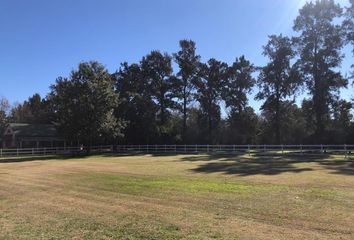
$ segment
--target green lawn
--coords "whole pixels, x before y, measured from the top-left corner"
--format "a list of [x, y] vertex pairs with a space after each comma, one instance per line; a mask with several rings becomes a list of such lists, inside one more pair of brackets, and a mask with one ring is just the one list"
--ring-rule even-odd
[[354, 239], [354, 160], [339, 157], [267, 157], [200, 155], [154, 156], [150, 155], [128, 156], [111, 156], [107, 155], [68, 159], [40, 159], [0, 160], [0, 239], [302, 239]]

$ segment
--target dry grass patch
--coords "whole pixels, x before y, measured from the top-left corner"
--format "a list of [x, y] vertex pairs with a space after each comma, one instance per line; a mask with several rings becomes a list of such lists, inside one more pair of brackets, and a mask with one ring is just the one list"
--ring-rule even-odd
[[142, 155], [138, 156], [103, 156], [69, 159], [54, 159], [0, 163], [0, 239], [300, 239], [354, 239], [354, 175], [349, 173], [354, 168], [351, 160], [331, 157], [306, 158], [294, 158], [235, 156], [190, 155], [162, 156]]

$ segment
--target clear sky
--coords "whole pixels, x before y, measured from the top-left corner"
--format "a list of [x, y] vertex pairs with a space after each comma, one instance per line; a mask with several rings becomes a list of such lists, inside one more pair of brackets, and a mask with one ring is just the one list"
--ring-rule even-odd
[[[292, 36], [293, 21], [305, 0], [148, 0], [42, 0], [0, 0], [0, 95], [7, 97], [11, 103], [24, 100], [36, 92], [45, 96], [58, 76], [67, 76], [81, 61], [98, 60], [112, 72], [119, 68], [119, 64], [124, 61], [136, 62], [152, 50], [172, 53], [178, 51], [178, 40], [183, 39], [193, 39], [197, 44], [197, 49], [204, 62], [211, 57], [230, 63], [237, 57], [243, 54], [256, 65], [262, 65], [267, 61], [262, 55], [262, 45], [266, 44], [268, 35], [281, 33]], [[343, 64], [342, 72], [347, 73], [353, 58], [349, 48], [345, 49], [347, 56]], [[341, 92], [344, 98], [349, 99], [352, 95], [352, 88]], [[258, 110], [260, 104], [251, 99], [250, 104]], [[338, 0], [342, 5], [347, 4], [349, 0]]]

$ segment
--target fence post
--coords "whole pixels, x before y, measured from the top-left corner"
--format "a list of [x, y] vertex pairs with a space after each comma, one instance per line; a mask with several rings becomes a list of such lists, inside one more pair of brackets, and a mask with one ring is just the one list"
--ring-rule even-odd
[[282, 154], [283, 156], [284, 152], [283, 144], [281, 146]]
[[184, 151], [186, 154], [186, 143], [184, 146]]
[[195, 146], [195, 152], [198, 152], [197, 143]]
[[209, 144], [207, 144], [207, 153], [209, 153]]
[[0, 150], [0, 156], [2, 159], [2, 147]]
[[175, 143], [174, 147], [176, 155], [177, 153], [177, 148]]
[[321, 143], [321, 154], [325, 153], [323, 151], [323, 145]]
[[233, 145], [233, 153], [235, 153], [235, 145]]
[[344, 146], [345, 158], [347, 157], [347, 148], [345, 143]]
[[19, 149], [17, 147], [16, 151], [18, 157], [19, 155]]
[[301, 156], [303, 153], [303, 148], [301, 143], [300, 148]]
[[248, 145], [248, 150], [249, 156], [251, 156], [250, 145]]

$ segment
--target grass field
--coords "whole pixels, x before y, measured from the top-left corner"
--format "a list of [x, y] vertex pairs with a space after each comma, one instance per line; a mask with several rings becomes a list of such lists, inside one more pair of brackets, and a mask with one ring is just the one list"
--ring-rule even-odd
[[354, 161], [337, 157], [304, 157], [300, 158], [282, 157], [266, 157], [198, 155], [156, 156], [149, 155], [131, 156], [107, 156], [66, 159], [36, 159], [0, 161], [0, 239], [354, 239]]

